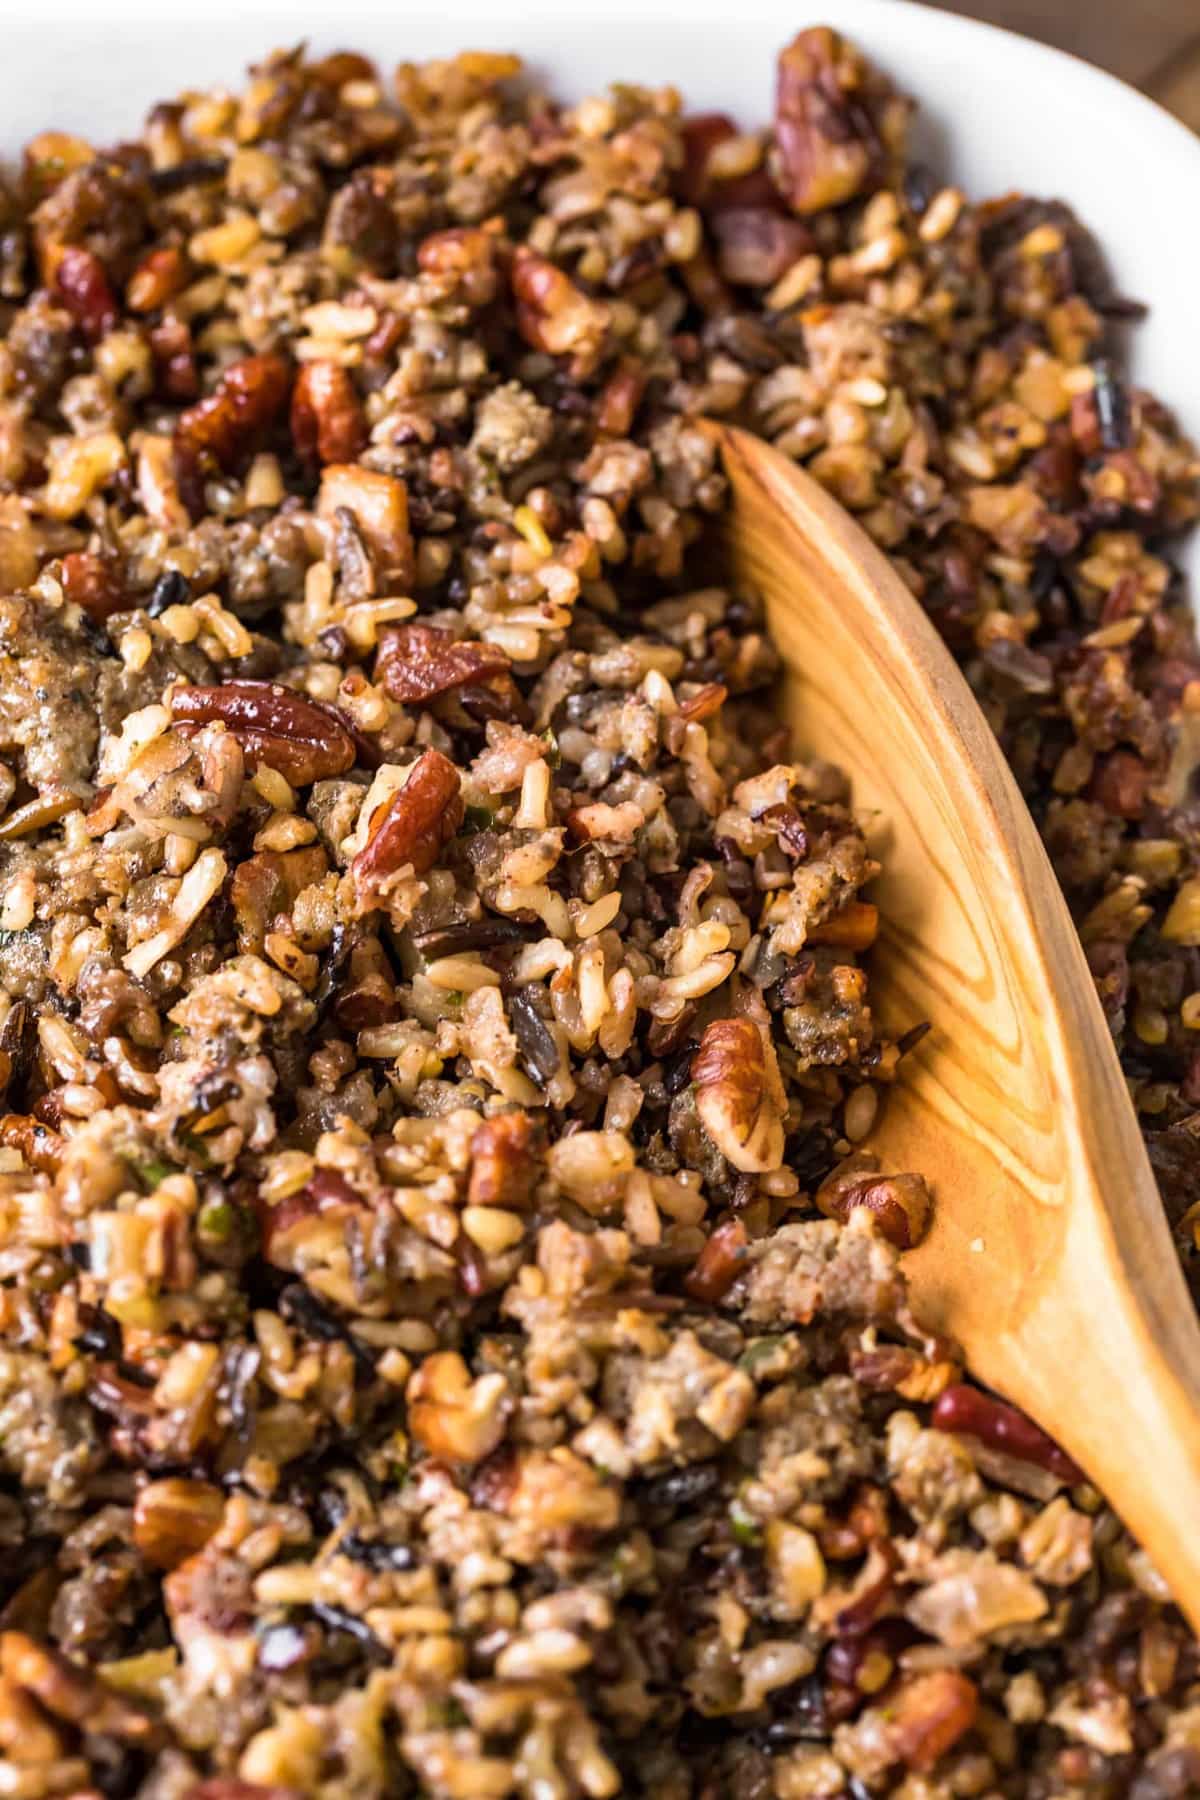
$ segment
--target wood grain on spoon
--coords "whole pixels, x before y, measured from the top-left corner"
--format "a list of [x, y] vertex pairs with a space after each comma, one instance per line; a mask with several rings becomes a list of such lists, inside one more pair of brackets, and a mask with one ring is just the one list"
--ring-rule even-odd
[[849, 773], [857, 810], [875, 816], [884, 869], [876, 889], [884, 928], [871, 973], [876, 1010], [893, 1034], [927, 1018], [935, 1027], [905, 1062], [873, 1142], [890, 1168], [920, 1169], [935, 1186], [935, 1216], [929, 1239], [905, 1260], [920, 1315], [961, 1342], [973, 1372], [1030, 1415], [1086, 1470], [1141, 1542], [1196, 1628], [1200, 1622], [1200, 1445], [1200, 1334], [1112, 1043], [1070, 916], [1030, 816], [981, 712], [934, 629], [882, 554], [810, 477], [747, 433], [717, 427], [734, 498], [728, 535], [735, 574], [761, 593], [787, 670], [784, 705], [799, 752], [814, 746]]

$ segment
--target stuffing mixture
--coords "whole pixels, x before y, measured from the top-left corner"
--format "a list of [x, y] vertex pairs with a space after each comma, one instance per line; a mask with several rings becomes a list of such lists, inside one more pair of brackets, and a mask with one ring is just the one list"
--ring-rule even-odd
[[0, 192], [0, 1725], [0, 1800], [576, 1800], [640, 1794], [659, 1800], [1173, 1800], [1200, 1791], [1200, 1653], [1154, 1570], [1057, 1445], [971, 1381], [910, 1312], [897, 1259], [924, 1232], [932, 1199], [918, 1173], [882, 1174], [867, 1148], [876, 1111], [924, 1022], [892, 1042], [873, 1023], [864, 959], [876, 934], [872, 860], [838, 770], [799, 756], [769, 704], [777, 663], [755, 596], [724, 586], [710, 535], [726, 491], [701, 415], [746, 423], [810, 469], [890, 552], [959, 657], [1015, 767], [1071, 899], [1180, 1239], [1190, 1248], [1200, 1139], [1200, 649], [1163, 543], [1200, 515], [1200, 466], [1160, 403], [1126, 385], [1112, 331], [1134, 315], [1066, 206], [1012, 195], [977, 206], [905, 159], [910, 104], [833, 31], [816, 29], [782, 51], [774, 126], [759, 134], [634, 85], [568, 108], [523, 82], [517, 58], [476, 52], [384, 76], [358, 54], [273, 56], [239, 93], [184, 93], [115, 148], [43, 132]]

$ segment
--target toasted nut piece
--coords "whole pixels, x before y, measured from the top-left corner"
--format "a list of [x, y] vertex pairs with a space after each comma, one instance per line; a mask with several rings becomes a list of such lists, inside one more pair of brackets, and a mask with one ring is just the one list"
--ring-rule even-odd
[[449, 632], [423, 624], [405, 624], [382, 633], [374, 673], [375, 680], [393, 698], [404, 703], [420, 702], [493, 675], [509, 673], [509, 659], [500, 648], [480, 642], [454, 640]]
[[857, 1173], [856, 1159], [850, 1158], [830, 1175], [817, 1191], [816, 1203], [825, 1215], [844, 1223], [855, 1209], [861, 1207], [872, 1213], [883, 1236], [899, 1249], [909, 1249], [921, 1241], [928, 1226], [932, 1199], [924, 1177], [913, 1172], [889, 1176]]
[[64, 556], [62, 564], [62, 584], [69, 600], [78, 605], [96, 624], [102, 624], [115, 613], [129, 607], [131, 603], [125, 591], [119, 560], [110, 555], [76, 551]]
[[486, 1119], [476, 1128], [471, 1141], [471, 1167], [467, 1203], [477, 1207], [521, 1207], [528, 1203], [536, 1171], [533, 1147], [535, 1132], [533, 1122], [525, 1112], [510, 1112]]
[[509, 1405], [507, 1383], [501, 1374], [485, 1374], [472, 1381], [468, 1367], [457, 1352], [439, 1352], [427, 1358], [411, 1378], [407, 1390], [409, 1431], [431, 1454], [456, 1462], [476, 1464], [492, 1453], [503, 1438]]
[[317, 360], [302, 366], [294, 385], [290, 411], [290, 427], [294, 444], [299, 455], [307, 461], [319, 460], [322, 464], [351, 463], [366, 445], [368, 433], [363, 409], [349, 372], [336, 362]]
[[890, 1699], [887, 1709], [886, 1739], [896, 1758], [917, 1774], [930, 1770], [975, 1723], [979, 1705], [978, 1689], [965, 1675], [954, 1669], [938, 1669], [907, 1679]]
[[138, 1707], [110, 1690], [91, 1672], [76, 1666], [61, 1655], [19, 1631], [0, 1632], [0, 1679], [33, 1696], [47, 1713], [89, 1733], [110, 1735], [128, 1742], [153, 1744], [161, 1734], [154, 1721]]
[[146, 313], [162, 308], [188, 281], [188, 263], [184, 253], [178, 246], [166, 246], [150, 251], [135, 268], [126, 288], [126, 298], [129, 309], [137, 313]]
[[487, 305], [495, 296], [498, 284], [496, 265], [496, 238], [489, 232], [478, 228], [458, 226], [434, 233], [422, 241], [418, 251], [418, 264], [422, 272], [452, 283], [469, 306], [476, 307]]
[[817, 1539], [806, 1529], [779, 1519], [772, 1519], [767, 1524], [765, 1534], [765, 1551], [773, 1598], [782, 1617], [800, 1616], [824, 1590], [826, 1583], [826, 1567]]
[[808, 932], [807, 939], [808, 943], [821, 944], [854, 950], [864, 950], [872, 944], [877, 936], [879, 919], [878, 908], [870, 903], [851, 901], [839, 911]]
[[279, 684], [266, 681], [244, 680], [213, 686], [178, 687], [170, 697], [173, 720], [200, 725], [220, 720], [237, 737], [252, 767], [261, 762], [281, 773], [294, 786], [303, 786], [347, 771], [355, 764], [356, 744], [350, 728], [335, 709], [311, 700]]
[[225, 1502], [222, 1491], [210, 1483], [180, 1478], [168, 1478], [148, 1484], [138, 1495], [134, 1509], [134, 1543], [146, 1561], [158, 1568], [171, 1570], [202, 1549], [221, 1524]]
[[319, 517], [333, 522], [340, 507], [350, 509], [386, 583], [402, 590], [411, 585], [413, 570], [413, 547], [410, 529], [407, 488], [401, 479], [349, 463], [328, 463], [323, 472], [316, 508]]
[[562, 270], [523, 244], [517, 250], [513, 261], [512, 286], [516, 302], [517, 327], [522, 337], [534, 348], [555, 356], [571, 354], [573, 375], [588, 375], [599, 360], [610, 319], [609, 308], [585, 295]]
[[775, 129], [778, 184], [794, 211], [805, 216], [853, 199], [879, 173], [886, 138], [893, 137], [904, 116], [904, 105], [870, 70], [860, 52], [828, 26], [803, 30], [781, 53], [778, 64]]
[[748, 1239], [745, 1227], [740, 1220], [728, 1220], [713, 1232], [684, 1283], [687, 1292], [691, 1298], [704, 1305], [715, 1305], [733, 1285], [741, 1271]]
[[181, 475], [194, 485], [212, 466], [228, 471], [246, 455], [284, 407], [290, 382], [290, 366], [284, 358], [273, 353], [242, 358], [224, 371], [214, 392], [186, 410], [177, 421], [174, 442]]
[[428, 870], [461, 825], [464, 814], [459, 773], [442, 753], [428, 748], [412, 766], [404, 786], [395, 793], [376, 824], [372, 820], [371, 835], [351, 865], [351, 874], [359, 887], [368, 891], [407, 863], [419, 874]]
[[117, 324], [118, 309], [104, 266], [92, 251], [70, 244], [54, 255], [53, 288], [90, 343], [96, 343]]
[[714, 1020], [706, 1028], [690, 1069], [696, 1088], [696, 1107], [705, 1130], [732, 1166], [743, 1172], [764, 1172], [781, 1167], [785, 1141], [784, 1118], [786, 1101], [772, 1043], [752, 1020], [743, 1018]]

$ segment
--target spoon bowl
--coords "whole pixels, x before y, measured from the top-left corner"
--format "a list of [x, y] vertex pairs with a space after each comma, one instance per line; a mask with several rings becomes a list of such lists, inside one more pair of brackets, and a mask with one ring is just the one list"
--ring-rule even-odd
[[762, 442], [734, 428], [716, 427], [734, 496], [727, 535], [734, 576], [761, 594], [786, 671], [782, 704], [800, 754], [813, 745], [850, 775], [856, 811], [879, 822], [881, 944], [872, 964], [872, 1001], [885, 1029], [896, 1034], [925, 1019], [933, 1028], [903, 1063], [871, 1142], [889, 1169], [919, 1169], [935, 1190], [934, 1220], [927, 1240], [904, 1259], [916, 1309], [926, 1324], [957, 1339], [974, 1374], [1028, 1414], [1080, 1464], [1142, 1544], [1194, 1627], [1200, 1628], [1200, 1537], [1189, 1525], [1200, 1513], [1200, 1334], [1110, 1034], [1073, 924], [1030, 815], [979, 707], [932, 625], [882, 553], [812, 478]]

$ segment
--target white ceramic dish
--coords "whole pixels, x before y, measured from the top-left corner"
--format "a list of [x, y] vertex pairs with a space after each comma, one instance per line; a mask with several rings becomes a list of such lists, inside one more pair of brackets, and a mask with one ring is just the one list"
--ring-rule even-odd
[[[1151, 317], [1132, 334], [1134, 374], [1172, 404], [1193, 433], [1200, 435], [1200, 357], [1195, 354], [1195, 316], [1200, 300], [1200, 235], [1194, 213], [1200, 186], [1200, 140], [1136, 91], [1078, 60], [1009, 33], [901, 0], [763, 0], [731, 9], [726, 0], [613, 0], [571, 9], [558, 0], [527, 0], [503, 13], [476, 0], [443, 0], [436, 10], [404, 10], [392, 0], [352, 0], [319, 9], [308, 0], [213, 0], [184, 14], [172, 0], [44, 0], [4, 19], [5, 54], [0, 76], [0, 153], [11, 153], [42, 126], [68, 127], [104, 142], [129, 133], [151, 103], [188, 85], [233, 84], [247, 62], [275, 45], [307, 38], [318, 48], [361, 47], [384, 65], [474, 47], [517, 50], [568, 97], [594, 91], [612, 79], [673, 82], [694, 108], [721, 107], [751, 123], [769, 116], [776, 50], [803, 24], [831, 21], [861, 42], [921, 104], [923, 155], [976, 196], [1014, 189], [1066, 198], [1096, 231], [1122, 290], [1151, 304]], [[1187, 554], [1193, 578], [1200, 578], [1200, 543]]]

